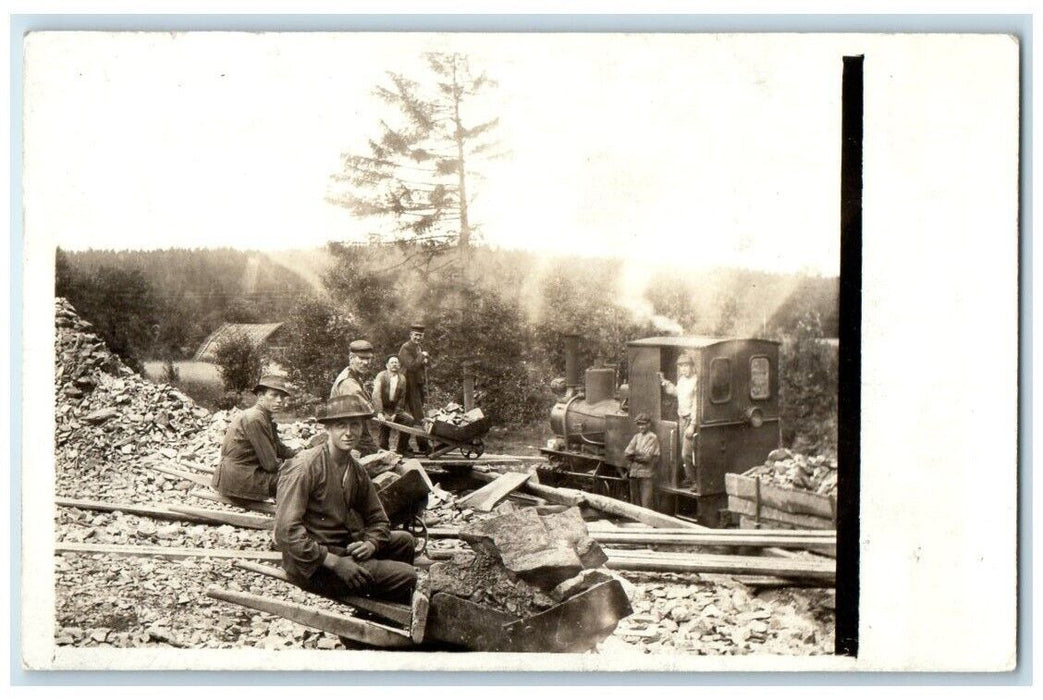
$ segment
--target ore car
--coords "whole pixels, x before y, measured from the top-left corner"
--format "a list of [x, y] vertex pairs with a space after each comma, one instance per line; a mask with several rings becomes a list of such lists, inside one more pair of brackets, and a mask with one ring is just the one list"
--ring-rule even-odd
[[[708, 525], [719, 525], [719, 513], [726, 506], [725, 473], [740, 473], [764, 462], [768, 454], [780, 445], [779, 342], [755, 338], [655, 337], [628, 342], [628, 384], [618, 384], [616, 367], [594, 367], [586, 370], [581, 380], [578, 364], [578, 337], [567, 335], [564, 392], [551, 410], [550, 423], [555, 436], [541, 451], [550, 458], [550, 466], [540, 477], [549, 484], [563, 483], [628, 500], [624, 451], [636, 429], [633, 419], [640, 413], [647, 413], [660, 440], [662, 454], [655, 478], [657, 510], [694, 519]], [[692, 359], [698, 376], [696, 434], [693, 453], [698, 477], [694, 489], [678, 488], [683, 474], [676, 398], [663, 391], [659, 373], [672, 382], [677, 382], [677, 360], [683, 353]]]

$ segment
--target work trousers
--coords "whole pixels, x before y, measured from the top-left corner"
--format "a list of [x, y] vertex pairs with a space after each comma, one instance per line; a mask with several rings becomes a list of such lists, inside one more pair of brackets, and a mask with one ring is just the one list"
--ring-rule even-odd
[[[385, 415], [389, 421], [412, 427], [417, 426], [417, 422], [411, 415], [401, 408], [395, 408], [390, 411], [385, 411]], [[379, 444], [380, 448], [386, 450], [390, 449], [390, 435], [393, 429], [385, 425], [380, 425], [379, 436]], [[408, 448], [410, 434], [404, 432], [396, 431], [397, 435], [397, 445], [395, 451], [404, 455]]]
[[686, 436], [687, 430], [693, 419], [691, 415], [678, 418], [681, 442], [682, 462], [685, 475], [685, 480], [695, 484], [696, 482], [696, 470], [694, 458], [694, 442], [697, 436], [690, 438]]
[[[347, 595], [360, 595], [398, 602], [409, 602], [416, 582], [416, 571], [412, 564], [415, 554], [415, 539], [409, 532], [393, 530], [390, 534], [390, 542], [372, 558], [358, 563], [372, 575], [372, 582], [362, 587], [351, 587], [343, 581], [331, 570], [321, 566], [308, 579], [301, 581], [291, 576], [292, 581], [300, 587], [327, 597], [335, 598]], [[330, 547], [331, 553], [341, 554], [343, 549]]]
[[[424, 410], [423, 406], [426, 394], [424, 386], [415, 384], [407, 384], [407, 405], [408, 411], [416, 422], [418, 426], [423, 426]], [[415, 437], [418, 452], [427, 453], [431, 451], [430, 444], [425, 438]]]
[[639, 505], [645, 508], [654, 509], [654, 489], [652, 477], [630, 477], [629, 481], [630, 499], [632, 504]]

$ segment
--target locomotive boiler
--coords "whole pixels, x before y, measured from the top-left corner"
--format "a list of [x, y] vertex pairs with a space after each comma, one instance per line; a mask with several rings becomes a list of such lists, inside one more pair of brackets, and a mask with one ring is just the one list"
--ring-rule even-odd
[[[717, 526], [720, 512], [726, 506], [725, 473], [740, 473], [764, 462], [768, 454], [780, 445], [779, 402], [779, 342], [754, 338], [715, 338], [696, 336], [652, 337], [627, 343], [627, 383], [619, 383], [615, 367], [579, 368], [579, 337], [566, 335], [566, 375], [562, 392], [550, 413], [550, 424], [555, 437], [540, 451], [548, 456], [550, 465], [540, 476], [548, 484], [572, 485], [628, 501], [625, 448], [636, 431], [634, 419], [641, 412], [649, 415], [661, 445], [661, 457], [654, 478], [657, 510]], [[697, 377], [693, 462], [696, 470], [695, 487], [684, 489], [678, 487], [683, 473], [676, 398], [663, 391], [661, 378], [677, 383], [677, 360], [683, 357], [692, 361]]]

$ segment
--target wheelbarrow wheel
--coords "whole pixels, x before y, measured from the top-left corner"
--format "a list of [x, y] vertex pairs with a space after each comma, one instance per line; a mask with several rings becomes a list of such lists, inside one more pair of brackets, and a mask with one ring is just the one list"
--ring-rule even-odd
[[413, 535], [418, 544], [415, 554], [426, 556], [429, 539], [429, 532], [423, 516], [423, 512], [419, 512], [414, 514], [407, 526], [407, 531]]
[[462, 455], [467, 459], [475, 459], [481, 456], [484, 452], [484, 443], [479, 439], [470, 445], [460, 448]]

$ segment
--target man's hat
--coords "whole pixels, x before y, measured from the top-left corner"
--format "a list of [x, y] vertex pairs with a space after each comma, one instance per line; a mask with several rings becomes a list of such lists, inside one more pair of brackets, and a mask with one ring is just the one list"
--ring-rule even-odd
[[694, 365], [693, 360], [687, 355], [682, 355], [677, 358], [676, 364], [679, 365], [686, 364], [690, 365]]
[[414, 323], [409, 326], [411, 331], [419, 332], [423, 333], [425, 330], [425, 326], [420, 323]]
[[349, 345], [349, 352], [353, 354], [364, 356], [371, 355], [373, 354], [373, 347], [370, 342], [363, 339], [352, 341]]
[[288, 394], [292, 393], [291, 388], [285, 377], [273, 375], [265, 375], [260, 378], [254, 389], [254, 393], [258, 393], [259, 390], [264, 388], [277, 390]]
[[637, 415], [635, 419], [635, 423], [640, 424], [650, 424], [651, 420], [648, 414], [642, 412]]
[[316, 414], [316, 420], [322, 423], [332, 422], [343, 419], [356, 418], [368, 418], [374, 415], [373, 406], [362, 396], [355, 394], [346, 394], [331, 398], [324, 404], [317, 407]]

